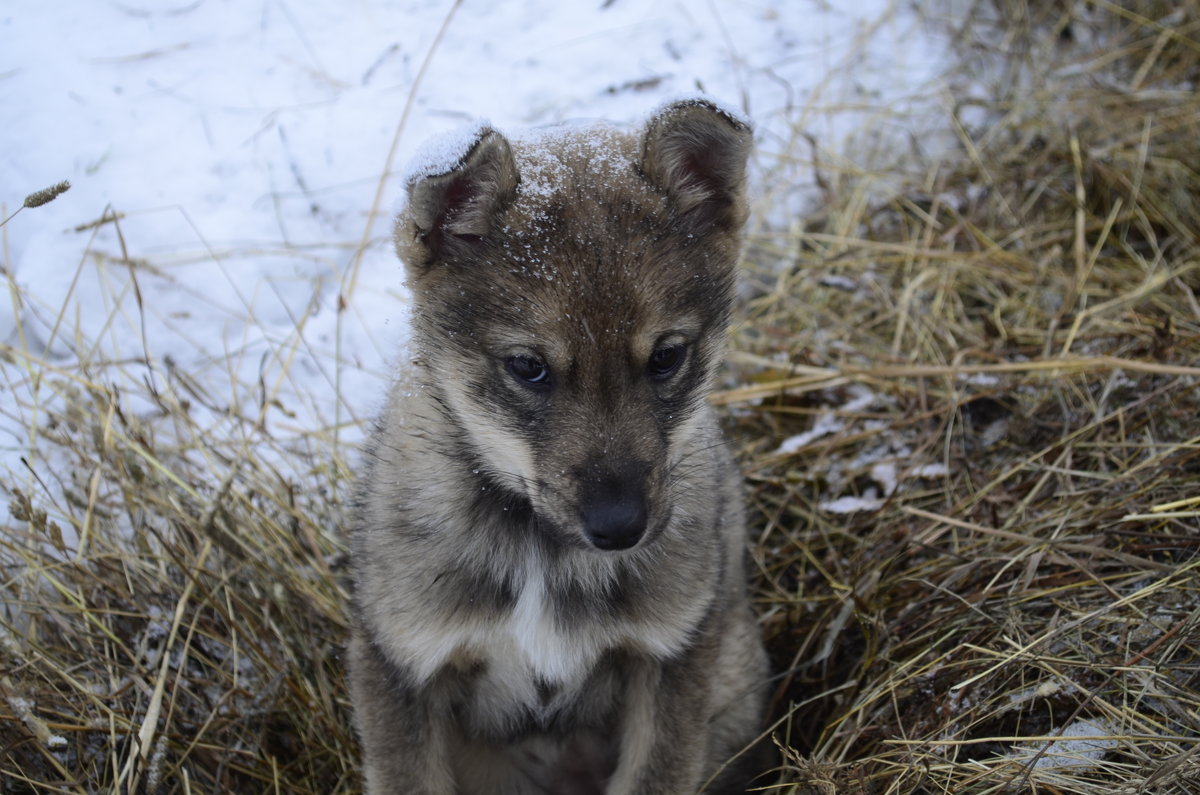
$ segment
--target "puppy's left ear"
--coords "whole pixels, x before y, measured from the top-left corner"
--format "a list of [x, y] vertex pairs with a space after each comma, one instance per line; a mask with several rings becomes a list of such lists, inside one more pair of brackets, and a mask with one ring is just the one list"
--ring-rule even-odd
[[644, 137], [641, 170], [646, 179], [672, 199], [678, 212], [705, 225], [714, 224], [727, 229], [738, 229], [746, 220], [745, 179], [747, 161], [752, 145], [752, 131], [746, 122], [705, 99], [687, 99], [667, 105], [650, 119]]

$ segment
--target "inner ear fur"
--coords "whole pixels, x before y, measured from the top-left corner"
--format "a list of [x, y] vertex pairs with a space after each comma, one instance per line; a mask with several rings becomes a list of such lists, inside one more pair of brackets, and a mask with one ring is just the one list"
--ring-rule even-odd
[[409, 183], [407, 206], [396, 221], [395, 240], [398, 254], [409, 268], [419, 271], [438, 261], [450, 259], [490, 233], [497, 215], [514, 195], [519, 179], [510, 145], [504, 136], [492, 129], [484, 127], [466, 152], [450, 170], [415, 179]]
[[670, 196], [678, 212], [706, 224], [713, 223], [725, 228], [739, 228], [746, 220], [745, 181], [747, 160], [752, 146], [752, 132], [748, 125], [708, 100], [690, 99], [667, 105], [648, 122], [644, 138], [641, 171], [650, 183]]

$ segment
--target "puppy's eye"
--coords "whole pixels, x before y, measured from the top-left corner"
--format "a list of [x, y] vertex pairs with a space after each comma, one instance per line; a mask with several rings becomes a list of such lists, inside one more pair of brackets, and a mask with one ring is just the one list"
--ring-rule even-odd
[[682, 343], [674, 343], [661, 346], [652, 353], [647, 364], [648, 375], [654, 380], [665, 380], [675, 373], [680, 367], [686, 358], [686, 345]]
[[527, 386], [537, 388], [544, 388], [549, 385], [550, 375], [549, 369], [545, 362], [534, 356], [518, 354], [510, 356], [506, 359], [506, 369], [515, 379]]

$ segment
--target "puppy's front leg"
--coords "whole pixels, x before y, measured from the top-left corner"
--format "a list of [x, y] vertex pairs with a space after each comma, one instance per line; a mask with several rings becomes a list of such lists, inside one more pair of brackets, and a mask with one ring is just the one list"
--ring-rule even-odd
[[370, 795], [454, 795], [457, 790], [448, 762], [447, 737], [447, 710], [439, 710], [431, 703], [427, 692], [415, 689], [402, 681], [402, 675], [360, 631], [355, 631], [349, 646], [349, 679], [363, 751], [363, 768], [366, 792]]
[[627, 670], [621, 719], [620, 760], [605, 795], [694, 795], [702, 783], [707, 717], [707, 682], [692, 656], [688, 655], [682, 660], [669, 663], [658, 663], [648, 660], [632, 661]]

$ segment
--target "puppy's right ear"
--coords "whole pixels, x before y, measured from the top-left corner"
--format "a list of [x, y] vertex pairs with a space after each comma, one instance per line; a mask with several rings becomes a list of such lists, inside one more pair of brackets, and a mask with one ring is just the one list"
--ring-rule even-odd
[[489, 127], [476, 128], [471, 138], [439, 143], [418, 157], [418, 166], [408, 180], [408, 200], [395, 225], [395, 242], [398, 254], [414, 276], [437, 262], [450, 261], [468, 253], [475, 244], [491, 232], [495, 218], [516, 192], [518, 175], [510, 145], [505, 137]]

